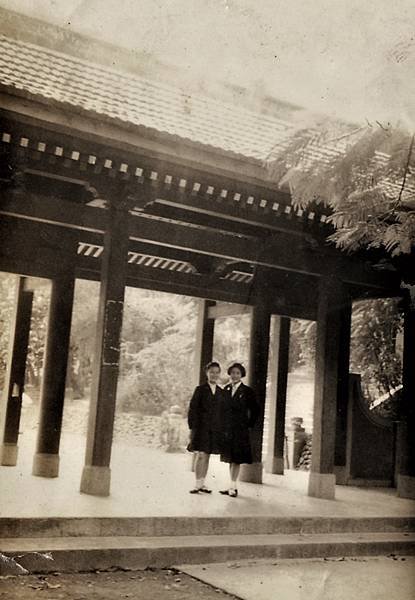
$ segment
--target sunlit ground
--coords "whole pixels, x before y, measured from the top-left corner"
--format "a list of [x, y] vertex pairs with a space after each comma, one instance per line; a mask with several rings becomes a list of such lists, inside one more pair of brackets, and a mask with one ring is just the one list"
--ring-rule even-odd
[[215, 457], [212, 461], [208, 482], [214, 492], [210, 495], [189, 495], [189, 490], [193, 485], [193, 475], [190, 469], [191, 456], [187, 453], [170, 454], [157, 449], [114, 444], [112, 462], [112, 492], [109, 498], [100, 498], [78, 493], [84, 458], [85, 437], [73, 434], [64, 434], [62, 440], [60, 477], [55, 479], [38, 478], [31, 475], [32, 460], [35, 447], [35, 435], [33, 431], [22, 434], [18, 467], [0, 467], [0, 516], [5, 517], [99, 516], [241, 516], [245, 515], [302, 516], [400, 516], [415, 515], [415, 502], [395, 497], [395, 490], [387, 489], [365, 490], [340, 486], [336, 488], [337, 501], [330, 501], [307, 497], [306, 493], [308, 476], [306, 472], [288, 471], [285, 476], [265, 475], [265, 485], [240, 484], [240, 497], [233, 499], [221, 496], [217, 491], [227, 484], [227, 468]]

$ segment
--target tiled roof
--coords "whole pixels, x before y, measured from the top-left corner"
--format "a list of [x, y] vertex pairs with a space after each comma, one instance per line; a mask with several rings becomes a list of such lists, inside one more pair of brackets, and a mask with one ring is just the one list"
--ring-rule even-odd
[[[86, 111], [92, 115], [101, 116], [135, 126], [185, 140], [242, 158], [263, 163], [281, 153], [286, 147], [296, 130], [295, 124], [269, 114], [257, 113], [234, 104], [218, 101], [211, 97], [189, 94], [185, 90], [108, 67], [40, 46], [0, 35], [0, 91], [2, 85], [29, 93], [34, 96]], [[323, 144], [311, 136], [302, 151], [302, 166], [307, 169], [313, 162], [327, 163], [346, 152], [347, 144], [341, 140]], [[383, 180], [383, 186], [387, 194], [394, 196], [399, 193], [401, 182], [388, 179]], [[410, 197], [412, 202], [415, 194], [415, 179], [412, 171], [405, 189], [405, 197]], [[388, 155], [376, 152], [376, 161], [388, 160]]]
[[25, 91], [31, 94], [83, 109], [89, 112], [175, 136], [251, 159], [264, 160], [275, 146], [287, 139], [293, 128], [289, 123], [268, 115], [261, 114], [229, 104], [219, 102], [212, 98], [186, 94], [185, 91], [124, 72], [118, 71], [42, 47], [0, 35], [0, 84]]

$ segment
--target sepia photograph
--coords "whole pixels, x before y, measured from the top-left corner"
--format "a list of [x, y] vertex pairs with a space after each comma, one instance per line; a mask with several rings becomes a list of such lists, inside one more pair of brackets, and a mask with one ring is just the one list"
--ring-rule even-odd
[[415, 600], [415, 3], [411, 0], [127, 0], [0, 0], [0, 600]]

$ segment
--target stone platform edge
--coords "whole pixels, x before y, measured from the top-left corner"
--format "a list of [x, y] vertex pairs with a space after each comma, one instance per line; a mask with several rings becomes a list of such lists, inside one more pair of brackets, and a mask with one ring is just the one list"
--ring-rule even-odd
[[252, 517], [85, 517], [17, 518], [0, 518], [0, 539], [9, 538], [75, 537], [144, 536], [174, 536], [258, 534], [333, 533], [376, 532], [415, 532], [415, 517], [274, 517], [270, 516]]

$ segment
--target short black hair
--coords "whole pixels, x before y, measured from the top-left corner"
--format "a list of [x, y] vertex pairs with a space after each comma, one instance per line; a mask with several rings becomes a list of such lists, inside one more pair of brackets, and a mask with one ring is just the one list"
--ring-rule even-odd
[[216, 367], [217, 369], [218, 367], [220, 371], [221, 369], [220, 365], [219, 363], [215, 361], [211, 361], [205, 366], [205, 370], [206, 372], [212, 368]]
[[239, 369], [241, 373], [241, 377], [244, 378], [246, 375], [246, 370], [244, 366], [241, 363], [237, 362], [233, 362], [229, 367], [227, 371], [227, 372], [229, 376], [233, 368], [235, 368]]

